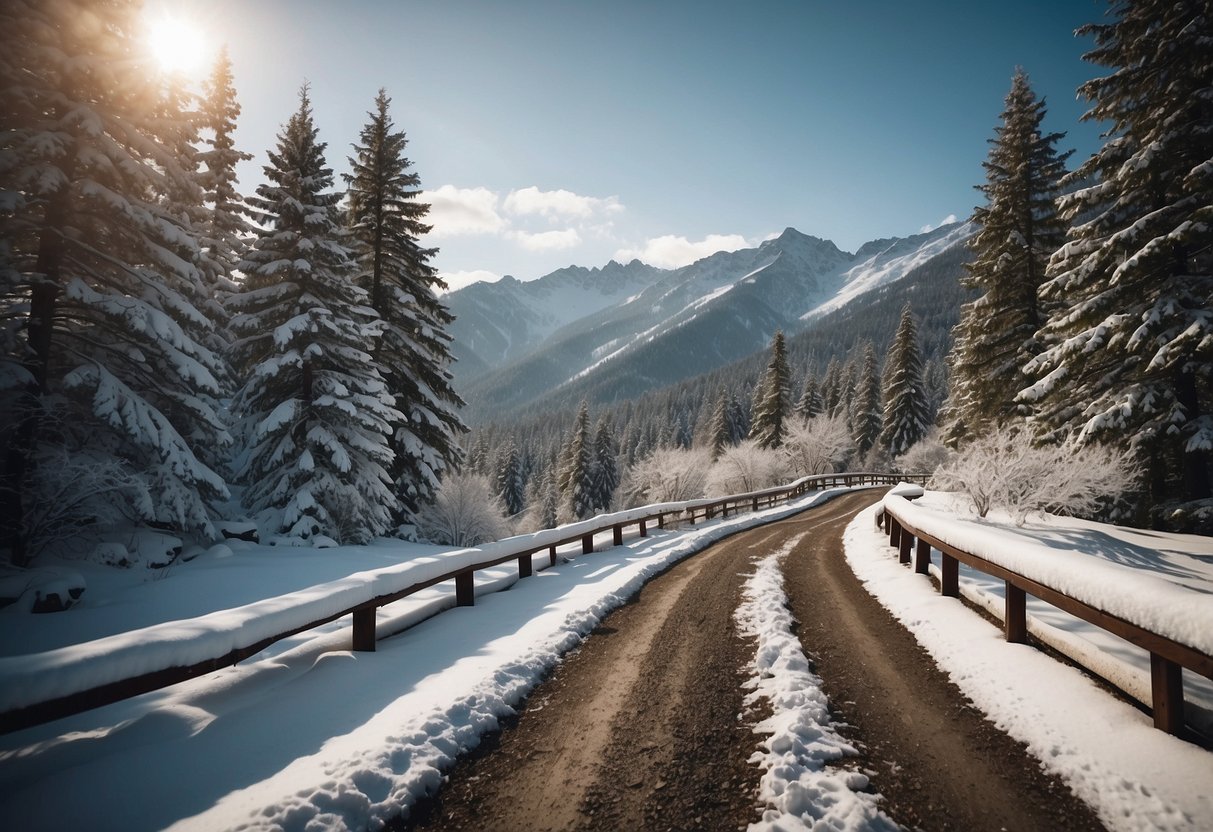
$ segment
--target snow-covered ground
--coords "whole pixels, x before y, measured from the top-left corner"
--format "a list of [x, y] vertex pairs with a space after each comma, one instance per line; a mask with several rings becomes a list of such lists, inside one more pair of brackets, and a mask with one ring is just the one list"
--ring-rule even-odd
[[[13, 829], [343, 829], [371, 828], [440, 784], [443, 770], [461, 751], [473, 747], [595, 623], [655, 573], [730, 532], [802, 509], [828, 495], [812, 495], [786, 507], [651, 535], [583, 557], [575, 545], [560, 564], [519, 582], [513, 565], [477, 573], [478, 604], [434, 615], [453, 606], [453, 587], [435, 587], [380, 611], [379, 633], [405, 630], [379, 642], [377, 653], [350, 653], [348, 619], [282, 641], [235, 668], [0, 739], [0, 817]], [[847, 559], [872, 592], [910, 628], [976, 704], [1070, 783], [1112, 829], [1213, 829], [1213, 755], [1153, 729], [1148, 715], [1106, 694], [1082, 675], [1028, 647], [1005, 644], [999, 630], [952, 599], [940, 598], [925, 578], [900, 565], [867, 510], [847, 530]], [[37, 616], [0, 610], [0, 654], [41, 651], [167, 620], [193, 617], [409, 560], [442, 555], [439, 548], [397, 543], [323, 550], [274, 548], [236, 542], [165, 570], [117, 570], [76, 564], [90, 584], [81, 605], [65, 613]], [[765, 765], [769, 828], [791, 828], [816, 816], [802, 812], [822, 755], [838, 754], [819, 689], [790, 631], [778, 568], [780, 552], [771, 552], [750, 580], [740, 616], [758, 640], [753, 695], [768, 697], [777, 715], [758, 728], [755, 762]], [[1006, 534], [1014, 547], [1030, 538], [1143, 573], [1204, 592], [1213, 592], [1213, 540], [1166, 536], [1052, 518], [1020, 528], [961, 515], [956, 526]], [[859, 776], [833, 769], [832, 798], [848, 829], [887, 828]], [[1090, 655], [1118, 662], [1135, 648], [1104, 642], [1081, 623], [1033, 606], [1028, 610]], [[962, 571], [962, 583], [975, 597], [1001, 588]], [[1213, 705], [1208, 683], [1186, 678], [1189, 698]], [[929, 494], [915, 506], [930, 511], [954, 511], [943, 495]]]

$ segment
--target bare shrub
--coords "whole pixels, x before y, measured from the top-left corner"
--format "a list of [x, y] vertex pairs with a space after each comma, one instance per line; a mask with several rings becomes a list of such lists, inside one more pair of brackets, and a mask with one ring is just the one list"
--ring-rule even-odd
[[461, 473], [444, 477], [433, 503], [424, 507], [418, 515], [418, 528], [423, 537], [435, 543], [463, 547], [474, 546], [499, 539], [511, 533], [505, 515], [505, 505], [487, 478], [482, 475]]
[[805, 421], [793, 421], [782, 446], [793, 474], [803, 476], [833, 473], [844, 463], [854, 449], [852, 437], [844, 419], [839, 416], [820, 415]]
[[894, 465], [899, 472], [909, 474], [931, 475], [940, 467], [951, 460], [955, 453], [939, 440], [937, 433], [933, 431], [894, 460]]
[[783, 483], [788, 477], [787, 457], [780, 449], [760, 447], [755, 441], [750, 440], [723, 451], [708, 472], [705, 493], [712, 496], [721, 496], [758, 490]]
[[685, 450], [681, 449], [662, 448], [655, 451], [629, 468], [620, 487], [628, 506], [632, 507], [655, 503], [682, 501], [702, 497], [705, 492], [708, 471], [712, 465], [710, 450], [703, 448]]
[[1017, 524], [1022, 524], [1030, 514], [1046, 512], [1090, 517], [1105, 499], [1117, 496], [1132, 487], [1136, 474], [1130, 453], [1104, 446], [1078, 443], [1072, 439], [1057, 445], [1035, 446], [1026, 432], [1001, 428], [975, 440], [961, 450], [955, 458], [935, 471], [931, 483], [933, 488], [968, 492], [979, 516], [984, 518], [992, 507], [1009, 511]]

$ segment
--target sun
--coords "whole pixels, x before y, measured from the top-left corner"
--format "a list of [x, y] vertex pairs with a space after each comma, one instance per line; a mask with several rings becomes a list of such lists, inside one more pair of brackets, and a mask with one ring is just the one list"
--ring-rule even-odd
[[208, 58], [207, 39], [202, 29], [192, 22], [182, 17], [162, 15], [147, 21], [147, 44], [151, 54], [165, 73], [183, 75], [189, 77], [198, 77], [205, 71]]

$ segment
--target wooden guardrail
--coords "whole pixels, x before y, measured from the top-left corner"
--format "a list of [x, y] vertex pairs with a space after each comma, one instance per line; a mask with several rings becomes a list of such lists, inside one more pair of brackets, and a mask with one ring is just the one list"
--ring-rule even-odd
[[[611, 532], [613, 545], [622, 545], [624, 529], [635, 525], [643, 538], [652, 522], [663, 529], [669, 519], [706, 519], [769, 505], [827, 487], [895, 483], [905, 477], [887, 474], [853, 473], [807, 477], [785, 486], [721, 498], [660, 504], [602, 516], [550, 530], [500, 541], [477, 549], [452, 551], [447, 562], [412, 571], [405, 565], [357, 575], [240, 608], [237, 624], [206, 615], [187, 622], [194, 632], [222, 636], [214, 641], [234, 647], [181, 663], [180, 621], [139, 630], [139, 644], [131, 644], [127, 633], [91, 642], [97, 649], [82, 658], [68, 648], [35, 655], [45, 659], [36, 671], [25, 669], [26, 679], [5, 679], [6, 691], [0, 692], [0, 734], [43, 723], [155, 690], [236, 664], [280, 640], [351, 615], [353, 651], [375, 651], [377, 609], [434, 585], [454, 580], [457, 606], [469, 606], [475, 603], [474, 572], [517, 560], [520, 579], [533, 574], [533, 555], [546, 551], [553, 566], [560, 546], [580, 541], [583, 554], [593, 552], [595, 535]], [[106, 641], [121, 642], [127, 664], [139, 666], [141, 672], [130, 674], [104, 667]], [[6, 664], [29, 657], [0, 658], [0, 679]], [[272, 619], [272, 633], [258, 625]], [[38, 681], [54, 681], [39, 690]], [[53, 678], [39, 679], [40, 674], [54, 674]]]
[[943, 596], [959, 597], [959, 563], [1005, 581], [1004, 634], [1008, 642], [1028, 644], [1026, 599], [1029, 594], [1063, 611], [1106, 630], [1147, 651], [1150, 655], [1152, 708], [1155, 727], [1174, 735], [1182, 734], [1184, 726], [1184, 698], [1181, 667], [1213, 679], [1213, 656], [1154, 632], [1140, 625], [1080, 600], [1030, 577], [1020, 574], [948, 543], [910, 521], [904, 508], [900, 511], [892, 507], [895, 503], [887, 500], [877, 515], [877, 524], [888, 533], [890, 545], [898, 550], [900, 563], [912, 565], [917, 574], [929, 574], [932, 549], [940, 551], [940, 591]]

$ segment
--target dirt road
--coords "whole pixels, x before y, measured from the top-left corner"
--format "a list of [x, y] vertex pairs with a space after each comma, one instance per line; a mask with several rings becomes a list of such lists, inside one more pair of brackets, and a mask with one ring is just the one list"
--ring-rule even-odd
[[841, 556], [841, 532], [856, 512], [876, 499], [878, 491], [847, 495], [790, 519], [736, 535], [681, 563], [649, 583], [631, 602], [614, 612], [530, 697], [517, 719], [457, 765], [441, 792], [395, 829], [592, 830], [740, 829], [761, 816], [755, 798], [760, 771], [748, 762], [760, 738], [750, 729], [764, 714], [744, 711], [742, 683], [754, 646], [737, 632], [733, 619], [743, 582], [757, 560], [800, 534], [804, 537], [784, 561], [786, 587], [801, 639], [846, 734], [863, 752], [857, 766], [871, 774], [872, 788], [885, 796], [881, 806], [900, 824], [930, 830], [1082, 830], [1102, 828], [1089, 809], [1013, 742], [981, 717], [910, 637], [862, 588]]

